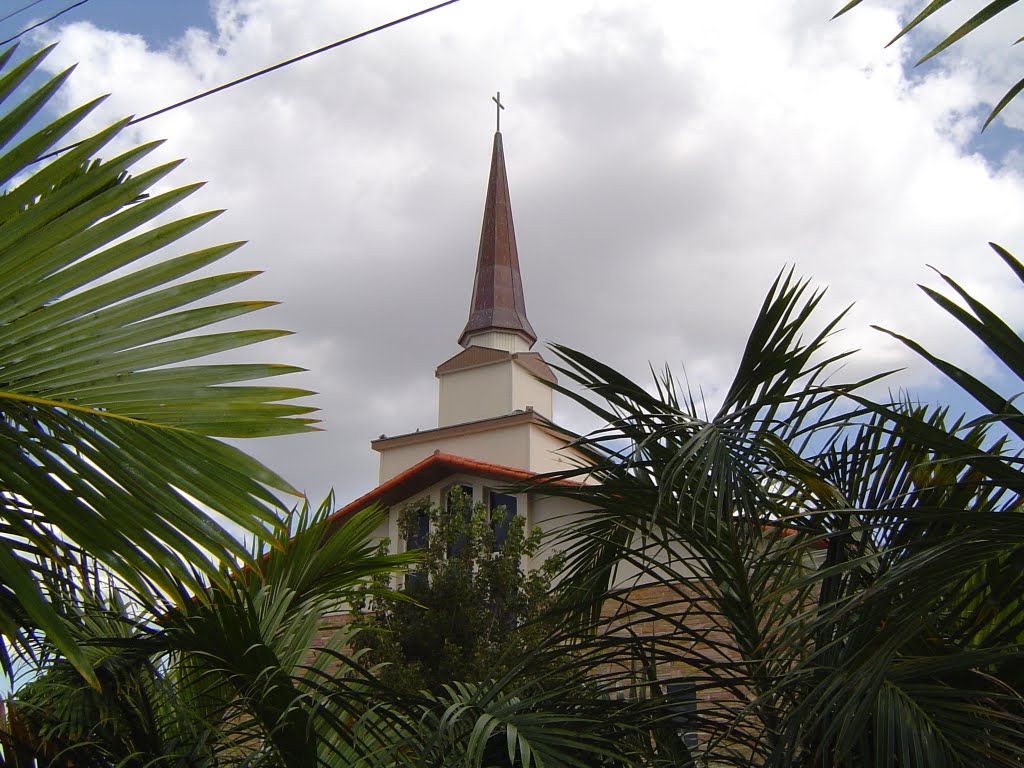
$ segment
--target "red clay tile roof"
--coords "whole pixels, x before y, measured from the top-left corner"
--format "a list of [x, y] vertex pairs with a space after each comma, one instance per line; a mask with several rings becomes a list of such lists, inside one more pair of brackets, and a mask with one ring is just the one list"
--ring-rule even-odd
[[[391, 506], [410, 497], [449, 476], [463, 472], [511, 483], [523, 482], [539, 477], [537, 473], [445, 453], [437, 450], [430, 456], [338, 510], [329, 517], [327, 524], [332, 530], [342, 525], [347, 516], [375, 503]], [[812, 542], [810, 546], [815, 549], [827, 548], [827, 541], [823, 539]], [[797, 531], [790, 528], [782, 528], [783, 536], [795, 535]], [[776, 530], [773, 526], [762, 525], [762, 531], [766, 534]], [[561, 484], [579, 485], [570, 481], [560, 481]]]
[[533, 472], [444, 453], [438, 450], [430, 456], [338, 510], [329, 519], [327, 524], [332, 528], [341, 525], [346, 516], [375, 503], [389, 506], [409, 498], [448, 476], [463, 472], [511, 483], [527, 481], [540, 476]]

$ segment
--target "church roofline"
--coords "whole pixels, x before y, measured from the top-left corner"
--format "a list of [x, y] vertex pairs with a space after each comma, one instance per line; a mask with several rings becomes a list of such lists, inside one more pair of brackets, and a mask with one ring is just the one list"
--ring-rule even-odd
[[434, 441], [438, 439], [490, 431], [529, 424], [535, 425], [555, 433], [567, 434], [540, 414], [529, 408], [509, 414], [472, 421], [395, 436], [384, 437], [371, 441], [371, 447], [378, 452], [394, 448]]
[[[517, 483], [536, 479], [542, 475], [528, 471], [445, 453], [438, 451], [333, 513], [327, 520], [328, 529], [333, 530], [343, 524], [347, 516], [376, 503], [391, 506], [408, 498], [452, 475], [466, 473], [510, 483]], [[574, 486], [582, 484], [561, 479], [557, 484]]]
[[473, 369], [510, 361], [515, 362], [537, 378], [552, 383], [557, 383], [557, 379], [554, 373], [538, 352], [512, 352], [484, 347], [471, 346], [440, 364], [435, 370], [435, 376], [439, 378], [443, 375], [465, 370]]

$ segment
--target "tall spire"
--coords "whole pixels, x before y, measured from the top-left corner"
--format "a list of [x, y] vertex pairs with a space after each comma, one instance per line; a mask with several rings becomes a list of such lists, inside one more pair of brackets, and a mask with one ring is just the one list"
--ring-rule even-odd
[[458, 342], [467, 349], [477, 339], [485, 346], [500, 346], [514, 352], [532, 347], [537, 337], [527, 317], [514, 229], [501, 135], [500, 131], [495, 131], [494, 142], [469, 319]]

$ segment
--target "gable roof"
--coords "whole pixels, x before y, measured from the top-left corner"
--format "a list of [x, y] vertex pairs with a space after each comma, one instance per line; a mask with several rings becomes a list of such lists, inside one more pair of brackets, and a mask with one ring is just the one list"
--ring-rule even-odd
[[557, 383], [557, 378], [551, 369], [538, 352], [513, 352], [474, 345], [467, 348], [440, 364], [435, 370], [435, 376], [437, 377], [458, 371], [481, 367], [507, 361], [513, 361], [538, 378], [553, 383]]
[[[333, 513], [327, 520], [328, 531], [332, 531], [343, 525], [347, 516], [376, 503], [388, 507], [407, 499], [428, 488], [447, 477], [461, 473], [471, 474], [508, 483], [522, 482], [542, 477], [537, 473], [450, 454], [436, 450], [433, 454]], [[827, 539], [823, 538], [810, 543], [811, 548], [819, 550], [828, 547]], [[784, 536], [796, 535], [798, 530], [786, 527], [781, 530]], [[584, 485], [575, 481], [559, 480], [559, 485]], [[761, 525], [762, 531], [768, 533], [776, 529], [770, 525]]]
[[338, 510], [329, 517], [327, 525], [332, 529], [342, 524], [346, 516], [375, 503], [385, 506], [392, 506], [428, 488], [447, 477], [461, 473], [467, 473], [511, 484], [541, 477], [537, 473], [450, 454], [437, 450], [430, 456]]

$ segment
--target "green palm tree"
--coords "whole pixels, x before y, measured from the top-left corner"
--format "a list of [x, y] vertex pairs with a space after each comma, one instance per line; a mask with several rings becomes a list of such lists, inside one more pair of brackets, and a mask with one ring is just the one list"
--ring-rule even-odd
[[347, 651], [350, 634], [339, 620], [343, 607], [361, 594], [364, 582], [402, 567], [410, 555], [381, 555], [371, 537], [386, 513], [372, 508], [349, 517], [341, 527], [332, 523], [333, 499], [329, 497], [315, 513], [306, 506], [290, 514], [286, 526], [270, 539], [256, 541], [248, 558], [237, 560], [228, 578], [215, 581], [193, 595], [191, 584], [178, 583], [182, 598], [153, 600], [91, 560], [66, 609], [66, 625], [103, 684], [99, 690], [88, 685], [60, 652], [43, 642], [37, 655], [44, 660], [37, 678], [20, 689], [9, 702], [8, 755], [55, 760], [54, 765], [105, 765], [272, 766], [359, 765], [339, 760], [364, 756], [370, 751], [351, 726], [371, 708], [366, 692], [375, 686], [375, 676]]
[[[790, 275], [779, 277], [763, 306], [722, 409], [710, 417], [665, 374], [652, 392], [586, 355], [560, 347], [563, 373], [585, 391], [563, 390], [606, 420], [608, 426], [576, 442], [593, 460], [600, 485], [549, 484], [543, 492], [569, 496], [589, 506], [585, 521], [562, 530], [560, 544], [569, 563], [561, 586], [565, 608], [575, 619], [501, 678], [448, 686], [418, 700], [392, 700], [356, 721], [372, 751], [338, 765], [472, 765], [603, 765], [928, 766], [1017, 765], [1024, 752], [1019, 674], [1023, 612], [1019, 597], [1022, 538], [1014, 459], [1005, 455], [1006, 437], [992, 425], [950, 420], [946, 412], [902, 402], [878, 404], [858, 392], [876, 378], [839, 384], [830, 370], [847, 355], [826, 352], [837, 318], [809, 332], [820, 297]], [[536, 684], [528, 670], [560, 668], [556, 685]], [[700, 708], [691, 711], [679, 691], [701, 698]]]
[[610, 664], [647, 670], [652, 692], [682, 686], [704, 700], [688, 716], [701, 737], [700, 749], [712, 764], [790, 766], [927, 766], [1017, 765], [1024, 755], [1022, 691], [1019, 676], [1024, 620], [1018, 565], [1024, 548], [1016, 458], [1005, 455], [1006, 436], [996, 423], [951, 422], [945, 412], [904, 403], [878, 404], [858, 392], [867, 381], [838, 384], [829, 370], [846, 355], [829, 355], [825, 343], [837, 320], [812, 333], [809, 322], [822, 294], [806, 295], [806, 284], [781, 276], [760, 311], [734, 381], [717, 413], [706, 416], [666, 373], [653, 393], [586, 355], [559, 346], [563, 373], [585, 391], [562, 390], [608, 422], [606, 427], [576, 441], [595, 464], [599, 485], [549, 485], [544, 491], [576, 498], [591, 508], [585, 520], [560, 533], [569, 563], [564, 582], [584, 622], [603, 617]]
[[[150, 195], [149, 191], [180, 163], [139, 171], [134, 168], [157, 144], [147, 144], [105, 160], [94, 159], [128, 123], [120, 121], [45, 164], [36, 162], [98, 105], [96, 100], [36, 129], [33, 120], [70, 74], [70, 69], [22, 97], [15, 93], [50, 50], [46, 49], [14, 64], [14, 48], [0, 54], [0, 97], [6, 110], [0, 120], [0, 179], [6, 186], [0, 201], [0, 540], [0, 627], [8, 648], [24, 648], [29, 634], [41, 630], [94, 685], [98, 680], [55, 609], [62, 592], [73, 588], [62, 580], [80, 548], [140, 590], [167, 591], [179, 581], [198, 585], [196, 574], [219, 578], [218, 565], [246, 552], [211, 511], [258, 537], [279, 526], [283, 508], [276, 492], [296, 493], [281, 477], [220, 439], [284, 434], [314, 430], [310, 407], [285, 402], [311, 393], [296, 388], [241, 383], [300, 370], [277, 364], [195, 364], [195, 359], [283, 335], [278, 330], [201, 331], [212, 325], [269, 306], [264, 301], [204, 301], [255, 276], [252, 271], [189, 278], [238, 248], [238, 242], [172, 256], [161, 250], [218, 216], [217, 210], [146, 227], [201, 186], [194, 184]], [[5, 649], [1, 662], [9, 674], [13, 664]]]
[[686, 747], [676, 738], [670, 758], [667, 745], [658, 752], [652, 750], [652, 736], [677, 714], [661, 697], [651, 697], [631, 702], [618, 695], [620, 675], [606, 672], [607, 646], [590, 634], [567, 628], [540, 637], [524, 651], [494, 657], [495, 667], [502, 671], [487, 679], [470, 682], [457, 680], [415, 695], [378, 685], [366, 687], [367, 701], [373, 703], [354, 722], [346, 742], [325, 764], [342, 768], [411, 768], [418, 766], [513, 768], [532, 766], [539, 768], [631, 768], [636, 765], [679, 766]]

